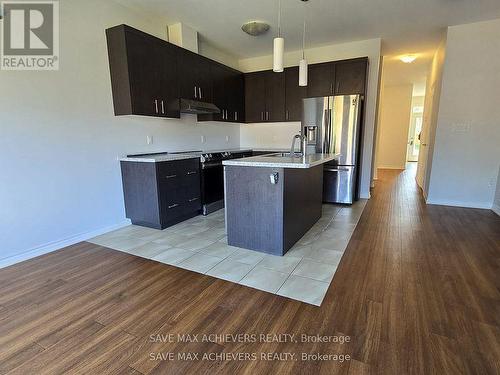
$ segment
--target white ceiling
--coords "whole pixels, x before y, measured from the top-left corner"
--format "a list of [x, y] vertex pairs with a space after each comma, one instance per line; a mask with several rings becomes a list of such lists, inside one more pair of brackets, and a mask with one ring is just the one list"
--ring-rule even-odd
[[399, 59], [400, 55], [394, 55], [384, 56], [383, 63], [383, 84], [387, 86], [409, 84], [413, 84], [414, 88], [414, 96], [421, 96], [425, 95], [426, 81], [432, 62], [433, 56], [432, 51], [417, 54], [417, 59], [411, 64], [404, 63]]
[[[382, 37], [383, 41], [384, 54], [395, 54], [430, 50], [436, 48], [441, 34], [447, 26], [489, 19], [500, 18], [500, 0], [311, 0], [305, 4], [299, 0], [282, 0], [282, 30], [286, 40], [286, 50], [297, 50], [301, 48], [303, 10], [305, 6], [308, 22], [307, 41], [308, 47]], [[245, 58], [271, 54], [272, 37], [277, 33], [278, 0], [116, 0], [120, 3], [163, 16], [167, 24], [182, 22], [199, 31], [203, 39], [218, 48], [239, 58]], [[267, 34], [257, 38], [249, 36], [241, 31], [241, 24], [251, 20], [261, 20], [269, 23], [272, 27]]]

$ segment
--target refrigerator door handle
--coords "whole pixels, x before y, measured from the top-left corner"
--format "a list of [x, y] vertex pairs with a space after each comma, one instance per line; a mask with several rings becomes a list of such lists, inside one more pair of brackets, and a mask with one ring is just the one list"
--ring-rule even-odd
[[324, 171], [331, 172], [343, 172], [350, 171], [350, 169], [348, 168], [324, 168]]

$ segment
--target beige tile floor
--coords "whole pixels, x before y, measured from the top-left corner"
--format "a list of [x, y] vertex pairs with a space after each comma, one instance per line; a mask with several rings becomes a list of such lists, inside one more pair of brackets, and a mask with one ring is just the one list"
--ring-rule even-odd
[[320, 305], [333, 278], [338, 265], [365, 206], [366, 201], [362, 200], [350, 206], [324, 205], [322, 218], [282, 257], [269, 255], [228, 245], [225, 233], [224, 209], [207, 216], [199, 216], [168, 228], [163, 231], [132, 225], [93, 238], [89, 242], [207, 275], [315, 305]]

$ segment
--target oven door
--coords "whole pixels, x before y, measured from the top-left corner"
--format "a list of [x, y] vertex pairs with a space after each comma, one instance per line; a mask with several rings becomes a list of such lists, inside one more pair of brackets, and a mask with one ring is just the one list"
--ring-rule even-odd
[[208, 163], [203, 163], [201, 172], [202, 174], [201, 183], [202, 181], [202, 205], [208, 205], [215, 202], [223, 201], [224, 197], [224, 184], [223, 167], [222, 162], [210, 162]]

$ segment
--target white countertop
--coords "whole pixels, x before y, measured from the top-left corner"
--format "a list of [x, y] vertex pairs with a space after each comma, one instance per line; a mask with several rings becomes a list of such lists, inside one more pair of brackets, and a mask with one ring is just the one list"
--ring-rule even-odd
[[228, 166], [238, 166], [259, 167], [282, 168], [292, 168], [305, 169], [329, 162], [338, 158], [341, 154], [320, 154], [312, 154], [301, 157], [259, 156], [223, 161], [223, 165]]
[[257, 151], [282, 152], [286, 151], [282, 149], [264, 148], [235, 148], [231, 149], [209, 150], [191, 152], [181, 153], [163, 153], [144, 155], [130, 156], [119, 159], [119, 161], [142, 162], [160, 162], [178, 160], [197, 158], [201, 158], [200, 157], [202, 153], [234, 152]]
[[150, 163], [169, 161], [177, 160], [192, 159], [199, 159], [201, 154], [202, 153], [171, 154], [164, 153], [162, 154], [155, 154], [140, 156], [134, 156], [122, 158], [119, 161], [139, 162], [152, 162]]

